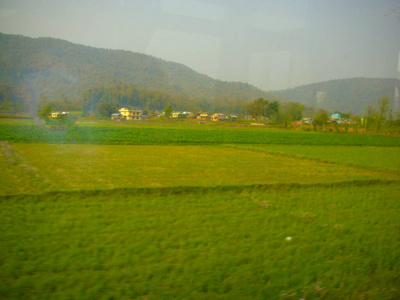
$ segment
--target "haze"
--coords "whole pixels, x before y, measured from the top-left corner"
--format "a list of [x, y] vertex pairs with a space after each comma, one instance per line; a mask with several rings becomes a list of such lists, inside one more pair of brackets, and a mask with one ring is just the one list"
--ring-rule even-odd
[[220, 80], [247, 82], [265, 90], [276, 90], [333, 79], [359, 77], [400, 78], [400, 22], [396, 14], [386, 15], [393, 9], [399, 8], [398, 1], [335, 0], [327, 1], [260, 1], [195, 0], [79, 1], [47, 0], [16, 1], [0, 1], [0, 32], [35, 37], [50, 37], [63, 39], [76, 43], [100, 48], [121, 49], [152, 55], [167, 60], [184, 64], [198, 72]]

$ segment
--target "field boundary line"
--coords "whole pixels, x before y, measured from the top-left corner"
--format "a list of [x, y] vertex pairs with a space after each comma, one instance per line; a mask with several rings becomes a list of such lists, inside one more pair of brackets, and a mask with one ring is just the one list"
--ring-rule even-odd
[[47, 191], [40, 193], [30, 193], [8, 194], [0, 195], [0, 202], [12, 198], [38, 197], [59, 196], [67, 196], [71, 195], [84, 196], [93, 196], [130, 195], [134, 196], [139, 195], [161, 195], [159, 196], [174, 195], [196, 193], [225, 192], [241, 192], [249, 189], [262, 190], [260, 191], [277, 190], [303, 189], [319, 187], [322, 188], [345, 187], [358, 187], [376, 185], [385, 185], [400, 184], [400, 180], [370, 179], [366, 180], [355, 180], [326, 183], [307, 183], [303, 184], [297, 183], [285, 183], [263, 184], [237, 185], [205, 186], [182, 186], [160, 187], [123, 188], [101, 189], [62, 190]]
[[[329, 164], [346, 166], [366, 170], [383, 172], [394, 175], [400, 175], [400, 171], [384, 169], [376, 167], [368, 166], [364, 166], [356, 164], [349, 162], [343, 162], [315, 157], [310, 157], [303, 155], [299, 155], [286, 153], [278, 151], [257, 149], [253, 148], [249, 148], [238, 146], [231, 144], [224, 145], [220, 145], [229, 148], [237, 149], [255, 152], [262, 153], [266, 153], [278, 156], [294, 158], [306, 160]], [[310, 145], [313, 146], [315, 145]]]

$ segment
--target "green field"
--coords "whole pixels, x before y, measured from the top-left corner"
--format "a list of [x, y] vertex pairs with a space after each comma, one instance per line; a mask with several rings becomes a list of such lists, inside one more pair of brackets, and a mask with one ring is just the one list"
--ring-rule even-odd
[[343, 163], [349, 165], [356, 165], [371, 168], [382, 169], [400, 172], [400, 149], [396, 147], [382, 147], [366, 146], [362, 147], [344, 146], [331, 146], [289, 145], [250, 145], [245, 145], [234, 146], [243, 149], [251, 149], [264, 151], [268, 153], [283, 154], [299, 158], [308, 158], [321, 161], [335, 163]]
[[400, 141], [399, 137], [387, 136], [325, 134], [318, 132], [307, 132], [282, 130], [267, 128], [236, 127], [217, 125], [213, 126], [206, 124], [173, 122], [166, 122], [162, 128], [159, 123], [149, 123], [150, 127], [140, 122], [129, 123], [125, 122], [118, 122], [114, 123], [108, 122], [92, 123], [79, 123], [67, 129], [62, 126], [47, 127], [47, 130], [41, 129], [31, 121], [21, 121], [15, 124], [0, 121], [0, 141], [4, 140], [21, 143], [50, 143], [95, 144], [127, 144], [140, 145], [149, 144], [153, 145], [168, 144], [182, 144], [199, 145], [210, 144], [214, 145], [227, 144], [261, 144], [294, 145], [332, 145], [355, 146], [375, 146], [400, 147]]
[[0, 299], [322, 299], [400, 299], [400, 139], [381, 136], [319, 134], [254, 128], [236, 128], [203, 124], [173, 123], [167, 125], [139, 123], [113, 124], [109, 122], [78, 124], [67, 131], [44, 131], [27, 121], [0, 123], [0, 216]]
[[[0, 166], [9, 173], [0, 184], [0, 192], [8, 194], [57, 190], [103, 189], [188, 186], [203, 186], [286, 184], [295, 183], [301, 184], [326, 183], [369, 180], [400, 180], [400, 174], [354, 166], [340, 165], [274, 154], [220, 146], [196, 146], [112, 145], [31, 144], [12, 144], [3, 143], [3, 152], [7, 153], [0, 162]], [[400, 155], [400, 148], [396, 149], [392, 155]]]

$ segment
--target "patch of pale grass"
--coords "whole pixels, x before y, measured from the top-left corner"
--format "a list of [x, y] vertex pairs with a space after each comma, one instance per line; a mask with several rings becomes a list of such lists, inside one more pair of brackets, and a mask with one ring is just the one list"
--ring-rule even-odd
[[343, 166], [304, 159], [254, 151], [213, 146], [171, 146], [127, 145], [82, 145], [48, 144], [13, 144], [15, 151], [44, 178], [49, 178], [53, 189], [67, 190], [72, 189], [94, 189], [128, 187], [200, 186], [289, 183], [325, 183], [352, 180], [387, 179], [395, 179], [400, 177], [383, 172], [348, 166]]
[[310, 158], [314, 158], [350, 164], [389, 170], [392, 171], [400, 172], [400, 147], [387, 147], [365, 146], [352, 146], [300, 145], [240, 145], [241, 148], [261, 150], [271, 152], [278, 152], [296, 156], [302, 156]]

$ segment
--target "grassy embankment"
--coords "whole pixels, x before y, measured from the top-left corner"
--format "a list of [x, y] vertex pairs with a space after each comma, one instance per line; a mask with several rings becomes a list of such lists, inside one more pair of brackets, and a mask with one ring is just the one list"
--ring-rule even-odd
[[[66, 144], [65, 136], [57, 145], [54, 140], [39, 140], [22, 143], [29, 138], [20, 131], [18, 144], [11, 139], [2, 142], [1, 170], [0, 225], [1, 229], [0, 268], [2, 275], [0, 294], [1, 298], [42, 299], [122, 299], [137, 298], [156, 299], [173, 297], [187, 299], [290, 299], [311, 298], [394, 299], [399, 297], [400, 254], [399, 227], [400, 166], [398, 140], [382, 137], [367, 137], [352, 143], [332, 135], [268, 131], [256, 129], [226, 130], [177, 129], [174, 138], [179, 141], [197, 138], [192, 145], [165, 145], [169, 128], [153, 128], [140, 134], [145, 144], [154, 139], [152, 145], [107, 145], [107, 134], [126, 133], [120, 138], [136, 143], [127, 137], [134, 131], [108, 131], [94, 126], [97, 135], [86, 138], [100, 141], [104, 145]], [[224, 139], [236, 138], [234, 146], [217, 145], [217, 137]], [[361, 142], [368, 146], [342, 146]], [[303, 145], [281, 145], [289, 142]], [[240, 140], [251, 141], [243, 145]]]

